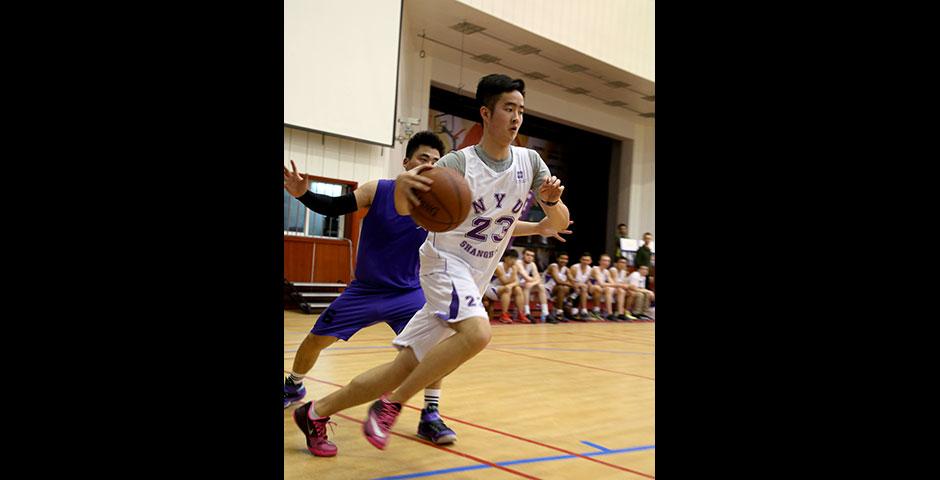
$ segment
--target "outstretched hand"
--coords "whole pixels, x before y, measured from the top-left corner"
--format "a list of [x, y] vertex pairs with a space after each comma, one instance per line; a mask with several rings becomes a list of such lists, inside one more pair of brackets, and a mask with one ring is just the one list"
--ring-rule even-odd
[[296, 198], [302, 197], [308, 188], [308, 180], [298, 173], [297, 168], [293, 160], [290, 161], [292, 168], [292, 172], [285, 167], [283, 169], [284, 172], [285, 188], [290, 194]]
[[[543, 226], [540, 223], [536, 228], [536, 233], [544, 237], [552, 237], [562, 242], [566, 242], [566, 240], [559, 235], [561, 234], [565, 234], [567, 235], [573, 232], [570, 230], [557, 230], [549, 227]], [[575, 222], [569, 221], [569, 226]]]

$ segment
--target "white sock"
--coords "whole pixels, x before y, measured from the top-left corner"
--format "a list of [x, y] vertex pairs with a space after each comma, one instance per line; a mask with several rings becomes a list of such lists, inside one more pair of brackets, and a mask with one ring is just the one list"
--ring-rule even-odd
[[542, 305], [541, 303], [541, 315], [542, 317], [546, 317], [547, 316], [549, 312], [548, 308], [547, 303], [543, 303]]
[[425, 408], [427, 408], [432, 404], [436, 407], [438, 407], [441, 393], [441, 389], [434, 389], [426, 388], [424, 396], [425, 398]]
[[527, 304], [525, 304], [524, 310], [526, 315], [530, 315], [531, 314], [530, 310], [530, 306], [527, 302]]
[[316, 405], [314, 401], [308, 410], [308, 414], [307, 415], [310, 420], [317, 420], [323, 418], [325, 418], [316, 413], [315, 409]]
[[304, 379], [303, 375], [299, 375], [291, 371], [288, 378], [296, 385], [302, 385], [303, 377]]
[[596, 313], [600, 312], [600, 308], [598, 306], [594, 306], [596, 307], [593, 307], [593, 311]]

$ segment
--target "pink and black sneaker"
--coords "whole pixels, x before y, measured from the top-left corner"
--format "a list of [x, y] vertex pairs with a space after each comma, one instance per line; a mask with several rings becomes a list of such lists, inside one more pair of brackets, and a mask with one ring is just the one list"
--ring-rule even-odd
[[367, 418], [363, 425], [363, 432], [367, 440], [376, 448], [383, 449], [387, 446], [389, 439], [390, 431], [402, 408], [400, 403], [387, 401], [386, 397], [384, 395], [370, 406]]
[[295, 422], [300, 429], [305, 434], [308, 449], [313, 455], [323, 457], [331, 457], [336, 455], [338, 450], [336, 446], [328, 440], [326, 429], [328, 423], [336, 425], [332, 422], [329, 422], [330, 417], [323, 417], [315, 419], [310, 418], [309, 413], [313, 408], [313, 402], [308, 402], [294, 410], [293, 414]]

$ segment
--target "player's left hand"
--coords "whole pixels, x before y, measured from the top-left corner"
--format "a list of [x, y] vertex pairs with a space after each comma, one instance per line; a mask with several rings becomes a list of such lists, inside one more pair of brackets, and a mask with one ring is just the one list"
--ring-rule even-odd
[[546, 177], [539, 189], [538, 194], [540, 199], [544, 202], [554, 202], [558, 201], [565, 187], [560, 185], [560, 179], [554, 176]]
[[[566, 240], [559, 235], [562, 234], [568, 235], [573, 232], [570, 230], [562, 230], [560, 231], [540, 224], [536, 225], [536, 233], [541, 236], [546, 237], [552, 237], [564, 243]], [[569, 221], [569, 226], [575, 222]]]

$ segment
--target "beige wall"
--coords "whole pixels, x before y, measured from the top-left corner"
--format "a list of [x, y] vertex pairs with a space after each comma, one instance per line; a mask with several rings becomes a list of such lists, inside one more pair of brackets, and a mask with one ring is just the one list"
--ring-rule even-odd
[[566, 46], [651, 81], [655, 81], [655, 0], [456, 0], [462, 3], [553, 41]]

